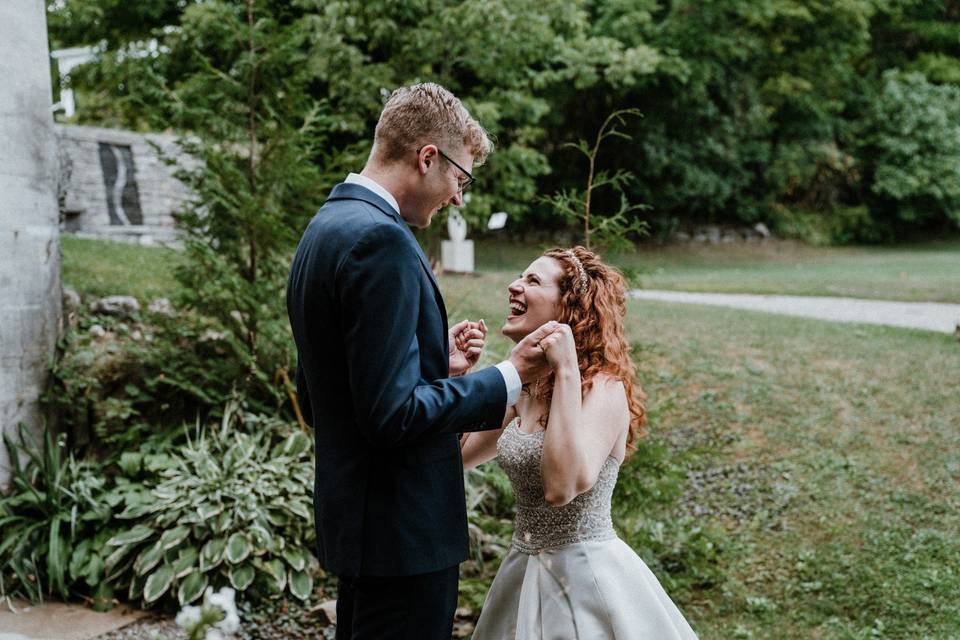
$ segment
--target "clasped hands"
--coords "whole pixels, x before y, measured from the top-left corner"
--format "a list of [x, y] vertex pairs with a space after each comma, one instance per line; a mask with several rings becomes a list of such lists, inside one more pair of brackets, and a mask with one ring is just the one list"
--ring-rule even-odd
[[[576, 368], [578, 364], [575, 345], [569, 325], [550, 320], [522, 339], [512, 350], [509, 359], [516, 369], [522, 382], [526, 384], [546, 375], [552, 370], [568, 367]], [[478, 361], [484, 346], [488, 329], [483, 320], [476, 322], [465, 320], [451, 327], [449, 331], [449, 376], [458, 376], [467, 373]]]

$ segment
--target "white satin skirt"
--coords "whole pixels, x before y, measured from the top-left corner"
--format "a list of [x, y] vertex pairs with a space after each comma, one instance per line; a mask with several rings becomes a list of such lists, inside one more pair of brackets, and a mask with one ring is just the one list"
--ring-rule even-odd
[[512, 547], [500, 566], [486, 599], [472, 640], [696, 640], [695, 634], [679, 610], [665, 592], [657, 578], [631, 548], [618, 537], [606, 540], [579, 542], [530, 555]]

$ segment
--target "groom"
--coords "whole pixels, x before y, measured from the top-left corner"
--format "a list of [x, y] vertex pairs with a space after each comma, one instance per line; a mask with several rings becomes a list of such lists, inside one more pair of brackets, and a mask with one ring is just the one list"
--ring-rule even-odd
[[516, 402], [522, 383], [538, 378], [548, 367], [538, 341], [553, 328], [546, 325], [516, 346], [506, 362], [463, 376], [478, 358], [485, 331], [471, 322], [448, 329], [444, 303], [429, 264], [409, 227], [426, 228], [439, 209], [449, 204], [460, 206], [463, 191], [474, 181], [470, 170], [484, 161], [492, 146], [485, 132], [454, 95], [434, 83], [397, 89], [388, 99], [376, 127], [373, 148], [364, 170], [336, 186], [303, 234], [292, 263], [286, 302], [298, 354], [297, 388], [302, 411], [315, 432], [316, 466], [314, 503], [320, 565], [339, 578], [337, 640], [388, 639], [449, 640], [457, 601], [458, 565], [469, 555], [466, 512], [458, 433], [500, 428], [506, 407]]

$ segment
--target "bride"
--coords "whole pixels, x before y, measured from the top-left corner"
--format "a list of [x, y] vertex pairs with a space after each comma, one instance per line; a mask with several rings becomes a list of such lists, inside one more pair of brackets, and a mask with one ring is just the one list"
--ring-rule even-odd
[[594, 639], [643, 640], [696, 639], [694, 632], [643, 561], [614, 533], [610, 513], [610, 502], [620, 465], [645, 425], [645, 412], [622, 326], [626, 310], [624, 278], [589, 251], [579, 246], [571, 250], [552, 249], [537, 259], [509, 287], [510, 312], [502, 332], [516, 342], [550, 320], [562, 323], [540, 342], [553, 373], [524, 388], [518, 403], [508, 412], [501, 430], [464, 434], [461, 444], [465, 469], [496, 457], [512, 483], [517, 509], [512, 545], [494, 578], [472, 640]]

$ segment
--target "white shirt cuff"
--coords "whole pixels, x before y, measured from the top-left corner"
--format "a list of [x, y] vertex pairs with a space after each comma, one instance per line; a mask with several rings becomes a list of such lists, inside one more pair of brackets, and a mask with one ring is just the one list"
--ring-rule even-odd
[[507, 399], [506, 406], [509, 407], [515, 405], [519, 398], [522, 387], [522, 383], [518, 373], [514, 365], [508, 361], [504, 361], [497, 364], [496, 367], [502, 374], [506, 386], [507, 394]]

